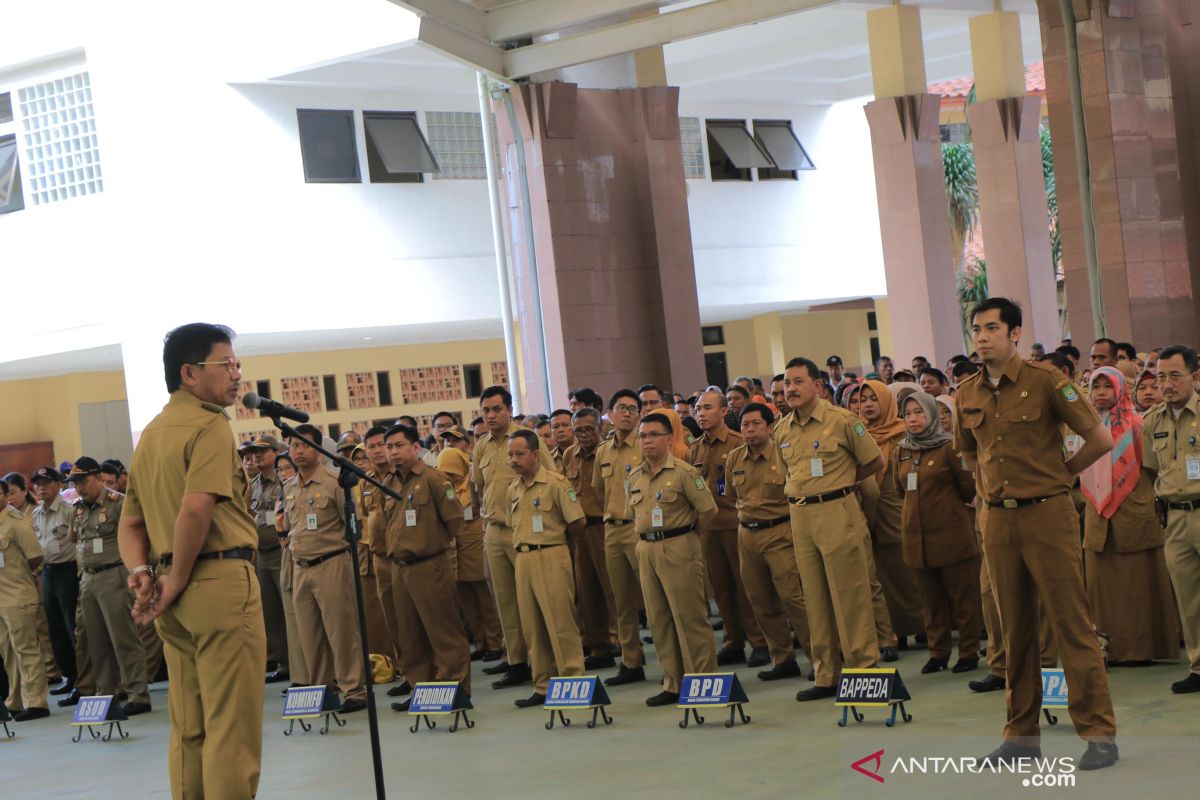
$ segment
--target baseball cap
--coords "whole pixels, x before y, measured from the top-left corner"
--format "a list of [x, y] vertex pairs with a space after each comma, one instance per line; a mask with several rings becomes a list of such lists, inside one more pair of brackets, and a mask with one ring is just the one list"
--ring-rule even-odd
[[443, 431], [439, 434], [443, 438], [447, 438], [449, 437], [461, 440], [467, 440], [467, 433], [460, 425], [455, 425], [450, 428]]
[[246, 449], [251, 449], [255, 450], [268, 449], [278, 452], [280, 448], [278, 441], [272, 436], [268, 434], [264, 434], [257, 437], [252, 441], [246, 445]]
[[66, 481], [72, 481], [79, 480], [89, 475], [99, 474], [100, 470], [100, 464], [94, 459], [86, 456], [82, 456], [76, 460], [74, 465], [66, 476]]
[[43, 481], [64, 482], [64, 477], [60, 471], [51, 466], [47, 466], [38, 469], [31, 477], [30, 482], [34, 484]]
[[826, 366], [842, 366], [843, 363], [841, 357], [836, 355], [832, 355], [827, 358]]

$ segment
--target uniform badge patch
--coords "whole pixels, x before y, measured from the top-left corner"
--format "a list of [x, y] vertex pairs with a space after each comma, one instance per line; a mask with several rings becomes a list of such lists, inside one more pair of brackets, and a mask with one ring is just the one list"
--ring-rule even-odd
[[866, 433], [866, 429], [862, 422], [855, 422], [853, 426], [853, 430], [856, 435], [860, 437], [864, 436]]
[[1068, 384], [1062, 388], [1061, 392], [1068, 402], [1076, 402], [1079, 398], [1078, 393], [1073, 385]]
[[445, 492], [446, 498], [449, 499], [456, 499], [456, 495], [454, 489], [450, 487], [448, 487]]
[[571, 501], [577, 501], [575, 490], [572, 488], [567, 489], [567, 494]]
[[697, 477], [693, 480], [697, 489], [705, 489], [705, 484], [702, 478]]

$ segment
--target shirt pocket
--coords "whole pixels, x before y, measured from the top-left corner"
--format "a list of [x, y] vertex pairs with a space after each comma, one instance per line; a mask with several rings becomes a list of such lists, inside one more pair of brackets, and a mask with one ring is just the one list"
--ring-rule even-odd
[[771, 501], [780, 501], [786, 499], [785, 490], [786, 478], [782, 475], [771, 475], [764, 483], [763, 492], [764, 500]]
[[611, 463], [602, 463], [600, 467], [600, 473], [603, 478], [608, 479], [614, 476], [614, 469]]
[[635, 488], [630, 490], [628, 501], [632, 507], [636, 507], [641, 503], [642, 503], [645, 497], [645, 492], [639, 489]]
[[1038, 424], [1042, 415], [1042, 409], [1034, 407], [1015, 409], [1003, 415], [1007, 430], [1007, 435], [1013, 438], [1013, 444], [1024, 445], [1039, 445], [1044, 444], [1036, 441], [1038, 432], [1041, 426]]

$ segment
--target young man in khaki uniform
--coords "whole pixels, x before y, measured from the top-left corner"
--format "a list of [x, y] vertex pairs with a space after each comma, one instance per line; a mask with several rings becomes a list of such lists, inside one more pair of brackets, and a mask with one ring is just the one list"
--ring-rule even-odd
[[861, 421], [850, 412], [821, 399], [818, 394], [819, 371], [815, 363], [805, 358], [792, 358], [784, 372], [788, 404], [792, 411], [777, 424], [773, 437], [781, 459], [788, 469], [785, 490], [790, 505], [791, 529], [807, 613], [816, 685], [797, 694], [798, 702], [834, 697], [836, 679], [843, 662], [850, 668], [873, 668], [879, 660], [871, 586], [871, 561], [865, 517], [854, 493], [855, 484], [884, 468], [880, 451]]
[[[163, 358], [170, 400], [162, 412], [144, 428], [131, 464], [129, 484], [118, 532], [120, 550], [135, 595], [134, 618], [140, 625], [154, 619], [164, 647], [170, 679], [168, 697], [171, 725], [168, 748], [172, 797], [213, 797], [234, 800], [254, 797], [260, 776], [266, 643], [258, 581], [254, 565], [258, 538], [244, 501], [246, 486], [225, 409], [237, 399], [241, 368], [230, 344], [233, 334], [228, 328], [195, 322], [168, 333]], [[160, 565], [157, 577], [152, 558]]]
[[[719, 666], [746, 663], [750, 667], [764, 666], [771, 661], [766, 641], [755, 617], [743, 583], [738, 554], [738, 519], [733, 492], [728, 488], [729, 476], [726, 460], [730, 452], [743, 445], [742, 436], [728, 427], [725, 420], [728, 409], [726, 395], [714, 390], [702, 394], [696, 404], [695, 418], [705, 434], [691, 445], [687, 459], [701, 474], [717, 504], [717, 515], [701, 524], [700, 535], [704, 561], [724, 625], [725, 641], [717, 656]], [[752, 649], [750, 660], [746, 660], [745, 645], [748, 639]], [[734, 384], [743, 394], [746, 390]], [[730, 395], [739, 394], [731, 389]]]
[[[391, 563], [385, 559], [377, 566], [374, 553], [380, 546], [375, 542], [376, 534], [385, 539], [386, 524], [382, 514], [382, 496], [378, 489], [365, 481], [359, 481], [352, 490], [359, 518], [359, 528], [362, 535], [358, 550], [360, 580], [362, 584], [369, 652], [384, 655], [398, 663], [395, 634], [394, 604], [391, 582]], [[384, 439], [387, 429], [374, 425], [363, 437], [363, 444], [354, 446], [348, 458], [357, 456], [361, 462], [364, 458], [370, 465], [366, 470], [376, 476], [375, 457], [385, 461]], [[381, 551], [386, 557], [386, 541]]]
[[80, 499], [76, 500], [72, 534], [78, 543], [78, 562], [82, 574], [79, 600], [87, 633], [88, 651], [94, 660], [97, 693], [116, 695], [121, 686], [129, 696], [123, 708], [129, 717], [151, 711], [145, 653], [132, 614], [133, 598], [128, 589], [128, 573], [121, 560], [118, 543], [118, 525], [124, 502], [124, 495], [105, 487], [99, 477], [100, 464], [88, 456], [78, 458], [67, 478], [75, 484]]
[[642, 406], [638, 395], [628, 388], [615, 392], [609, 404], [609, 413], [613, 423], [613, 435], [602, 442], [597, 449], [591, 478], [593, 487], [601, 494], [604, 520], [604, 561], [612, 589], [618, 638], [621, 648], [621, 661], [618, 674], [605, 680], [605, 685], [616, 686], [645, 680], [644, 666], [645, 661], [639, 626], [639, 569], [637, 551], [639, 539], [628, 511], [628, 482], [633, 469], [641, 463], [642, 457], [636, 438], [636, 429]]
[[1167, 536], [1165, 554], [1179, 609], [1189, 665], [1188, 676], [1172, 684], [1172, 691], [1178, 694], [1200, 692], [1200, 398], [1194, 389], [1200, 374], [1200, 364], [1195, 351], [1188, 347], [1172, 346], [1159, 353], [1158, 371], [1164, 402], [1146, 414], [1143, 425], [1143, 467], [1156, 473], [1155, 493], [1167, 506]]
[[[419, 434], [415, 428], [399, 425], [387, 430], [384, 443], [392, 471], [385, 484], [403, 497], [402, 502], [385, 496], [382, 503], [395, 616], [400, 634], [399, 648], [403, 673], [410, 684], [432, 681], [457, 681], [467, 698], [471, 694], [469, 645], [460, 619], [448, 548], [463, 524], [462, 511], [452, 485], [442, 474], [424, 464], [418, 452]], [[409, 701], [391, 704], [394, 711], [408, 711]]]
[[73, 508], [61, 494], [63, 475], [53, 467], [43, 467], [35, 472], [30, 481], [39, 503], [32, 513], [32, 522], [45, 556], [41, 578], [42, 599], [49, 626], [49, 635], [55, 659], [67, 683], [53, 692], [57, 694], [71, 694], [79, 678], [75, 633], [77, 622], [78, 578], [75, 543], [70, 537]]
[[758, 673], [759, 680], [770, 681], [802, 675], [796, 656], [794, 642], [797, 637], [806, 651], [810, 648], [807, 617], [793, 543], [789, 506], [785, 489], [787, 470], [771, 440], [774, 415], [765, 404], [752, 402], [741, 413], [741, 432], [746, 443], [730, 453], [727, 460], [729, 491], [736, 499], [739, 522], [738, 541], [741, 571], [747, 594], [771, 651], [773, 668]]
[[269, 654], [276, 663], [276, 669], [267, 675], [266, 682], [271, 683], [287, 680], [290, 675], [287, 629], [281, 584], [282, 548], [275, 524], [275, 509], [282, 495], [282, 485], [276, 473], [276, 460], [279, 447], [273, 436], [261, 436], [250, 443], [248, 450], [255, 460], [257, 473], [252, 482], [249, 510], [254, 519], [259, 539], [257, 567], [263, 603], [265, 629], [267, 634]]
[[[507, 659], [498, 665], [483, 669], [486, 674], [504, 674], [503, 678], [493, 683], [494, 688], [517, 686], [530, 681], [532, 676], [529, 664], [526, 638], [522, 631], [515, 581], [516, 552], [512, 543], [512, 531], [507, 522], [506, 492], [515, 475], [508, 463], [507, 448], [509, 439], [522, 428], [512, 421], [512, 395], [503, 386], [493, 386], [484, 390], [480, 399], [481, 414], [488, 431], [476, 441], [471, 463], [471, 481], [482, 500], [482, 513], [485, 520], [485, 552], [504, 634]], [[546, 448], [537, 451], [543, 467], [551, 471], [557, 470]]]
[[513, 532], [513, 546], [516, 551], [515, 580], [522, 625], [528, 639], [534, 691], [529, 697], [516, 700], [515, 705], [523, 709], [544, 704], [550, 678], [556, 676], [578, 676], [584, 673], [582, 643], [574, 615], [574, 579], [568, 539], [582, 535], [585, 524], [585, 515], [569, 482], [560, 474], [545, 469], [539, 461], [540, 439], [535, 433], [522, 429], [509, 438], [507, 460], [516, 477], [506, 491], [507, 525]]
[[37, 621], [40, 604], [34, 572], [41, 565], [43, 554], [33, 528], [15, 507], [0, 507], [0, 654], [9, 675], [10, 691], [6, 704], [18, 722], [30, 721], [48, 716], [48, 689], [42, 651], [37, 638]]
[[638, 429], [643, 462], [630, 472], [626, 517], [634, 520], [634, 527], [641, 540], [637, 546], [640, 576], [649, 622], [663, 673], [663, 691], [645, 701], [650, 707], [672, 705], [678, 700], [682, 676], [686, 673], [713, 673], [717, 668], [713, 633], [710, 623], [697, 523], [715, 514], [716, 504], [701, 474], [687, 462], [672, 455], [669, 448], [674, 426], [667, 415], [653, 412], [643, 418]]
[[[1007, 722], [1002, 745], [983, 759], [989, 763], [1009, 763], [1018, 758], [1040, 756], [1039, 721], [1042, 693], [1038, 615], [1039, 598], [1052, 625], [1071, 692], [1069, 710], [1078, 734], [1090, 743], [1077, 765], [1085, 771], [1110, 766], [1118, 759], [1115, 719], [1103, 659], [1091, 620], [1083, 583], [1078, 517], [1069, 493], [1074, 476], [1113, 448], [1111, 434], [1071, 381], [1049, 364], [1023, 361], [1017, 351], [1022, 318], [1020, 308], [1006, 298], [990, 298], [971, 311], [971, 337], [986, 368], [963, 381], [956, 394], [958, 417], [955, 446], [976, 475], [987, 509], [984, 520], [983, 546], [1002, 624], [1007, 663]], [[1059, 457], [1063, 422], [1086, 441], [1069, 461]]]
[[[366, 694], [357, 612], [349, 547], [345, 537], [344, 494], [335, 476], [324, 467], [322, 454], [295, 437], [289, 443], [289, 452], [298, 469], [298, 475], [283, 486], [285, 513], [290, 526], [288, 543], [294, 562], [293, 585], [293, 604], [310, 681], [327, 685], [327, 697], [335, 697], [339, 688], [346, 697], [339, 707], [342, 713], [364, 710]], [[314, 426], [306, 424], [297, 427], [296, 432], [314, 441], [321, 441], [321, 432]]]

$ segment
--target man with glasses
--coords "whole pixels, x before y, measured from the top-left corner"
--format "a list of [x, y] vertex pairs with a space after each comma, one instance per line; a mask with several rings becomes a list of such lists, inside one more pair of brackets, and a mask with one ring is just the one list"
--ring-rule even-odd
[[664, 397], [662, 389], [656, 385], [651, 383], [647, 383], [639, 387], [637, 391], [637, 397], [639, 400], [642, 413], [647, 413], [667, 407]]
[[445, 432], [454, 428], [458, 424], [457, 419], [452, 412], [446, 411], [439, 411], [434, 416], [432, 422], [432, 428], [436, 443], [435, 449], [439, 454], [446, 445], [446, 441], [444, 437]]
[[1166, 506], [1166, 538], [1165, 554], [1180, 613], [1189, 665], [1189, 675], [1171, 686], [1173, 692], [1179, 694], [1200, 692], [1200, 404], [1195, 387], [1200, 374], [1200, 361], [1195, 350], [1182, 346], [1171, 346], [1160, 351], [1157, 364], [1159, 385], [1165, 402], [1146, 413], [1143, 425], [1143, 467], [1156, 473], [1155, 493]]

